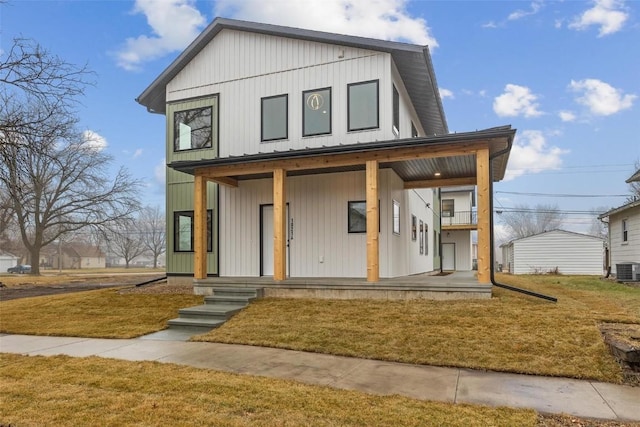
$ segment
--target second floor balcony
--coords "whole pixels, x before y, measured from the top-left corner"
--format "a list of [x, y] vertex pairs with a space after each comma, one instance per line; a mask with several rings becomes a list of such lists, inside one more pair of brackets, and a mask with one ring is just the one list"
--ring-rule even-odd
[[448, 211], [443, 211], [441, 215], [441, 220], [442, 230], [477, 230], [477, 211], [458, 211], [454, 212]]

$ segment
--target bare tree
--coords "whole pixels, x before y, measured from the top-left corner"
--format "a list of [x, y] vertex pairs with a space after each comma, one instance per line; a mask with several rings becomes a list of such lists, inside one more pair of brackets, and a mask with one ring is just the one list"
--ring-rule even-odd
[[[627, 200], [627, 202], [632, 202], [640, 199], [640, 179], [628, 182], [628, 186], [630, 195]], [[640, 159], [637, 159], [634, 164], [636, 174], [640, 172]], [[635, 178], [635, 173], [634, 176]]]
[[113, 220], [131, 217], [139, 208], [138, 195], [139, 183], [131, 178], [126, 170], [120, 169], [112, 180], [109, 176], [108, 169], [112, 158], [100, 150], [83, 136], [77, 135], [71, 139], [51, 139], [46, 135], [18, 134], [14, 132], [6, 132], [12, 143], [0, 145], [0, 185], [8, 190], [9, 208], [13, 211], [23, 244], [30, 253], [33, 274], [39, 274], [38, 260], [41, 248], [68, 233], [92, 227], [103, 227]]
[[153, 257], [153, 268], [157, 268], [159, 256], [166, 252], [166, 224], [164, 212], [158, 207], [146, 206], [140, 213], [138, 219], [138, 226], [142, 241], [147, 253]]
[[6, 132], [18, 132], [22, 134], [40, 134], [55, 135], [59, 132], [63, 138], [67, 131], [76, 121], [74, 109], [78, 102], [78, 97], [84, 94], [85, 88], [92, 83], [89, 78], [94, 74], [85, 67], [77, 67], [52, 54], [34, 41], [17, 37], [10, 48], [6, 51], [0, 64], [0, 137], [4, 145], [17, 142], [7, 137]]
[[504, 224], [506, 233], [508, 234], [510, 240], [522, 238], [546, 231], [560, 228], [563, 222], [565, 215], [561, 212], [557, 206], [547, 205], [536, 205], [533, 209], [526, 205], [517, 205], [514, 209], [500, 212], [500, 221]]
[[142, 255], [146, 252], [146, 248], [143, 242], [140, 234], [138, 230], [135, 226], [133, 220], [125, 220], [121, 221], [114, 221], [107, 229], [103, 231], [104, 241], [110, 255], [114, 255], [125, 260], [125, 268], [129, 268], [131, 262], [137, 257]]
[[610, 208], [606, 206], [599, 206], [591, 210], [592, 220], [588, 233], [590, 235], [602, 238], [607, 240], [608, 234], [608, 224], [598, 219], [598, 216], [603, 213], [608, 211]]

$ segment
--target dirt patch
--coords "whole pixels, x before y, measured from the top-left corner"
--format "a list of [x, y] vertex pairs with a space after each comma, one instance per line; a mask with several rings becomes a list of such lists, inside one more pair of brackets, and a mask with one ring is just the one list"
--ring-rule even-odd
[[31, 283], [28, 280], [23, 283], [10, 286], [0, 287], [0, 301], [4, 301], [22, 298], [69, 293], [100, 289], [120, 287], [126, 287], [154, 279], [154, 277], [143, 276], [139, 275], [114, 275], [107, 277], [91, 277], [75, 278], [67, 283], [46, 285]]

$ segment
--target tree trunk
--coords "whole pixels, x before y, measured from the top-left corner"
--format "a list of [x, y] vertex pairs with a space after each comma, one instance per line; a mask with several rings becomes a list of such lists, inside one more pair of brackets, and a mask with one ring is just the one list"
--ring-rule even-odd
[[31, 248], [30, 252], [31, 264], [31, 275], [40, 275], [39, 257], [40, 251], [40, 247], [36, 245], [35, 245]]

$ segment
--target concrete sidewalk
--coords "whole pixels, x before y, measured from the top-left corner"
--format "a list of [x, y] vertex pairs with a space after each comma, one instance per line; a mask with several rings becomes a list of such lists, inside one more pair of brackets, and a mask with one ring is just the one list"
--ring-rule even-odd
[[0, 352], [30, 355], [66, 355], [78, 357], [95, 356], [136, 361], [146, 360], [178, 364], [237, 373], [287, 379], [313, 384], [383, 395], [396, 394], [423, 400], [529, 408], [545, 413], [565, 413], [581, 417], [633, 421], [640, 421], [640, 388], [598, 382], [559, 378], [544, 377], [395, 363], [252, 346], [190, 342], [184, 341], [190, 334], [163, 331], [136, 339], [99, 339], [11, 335], [0, 335]]

